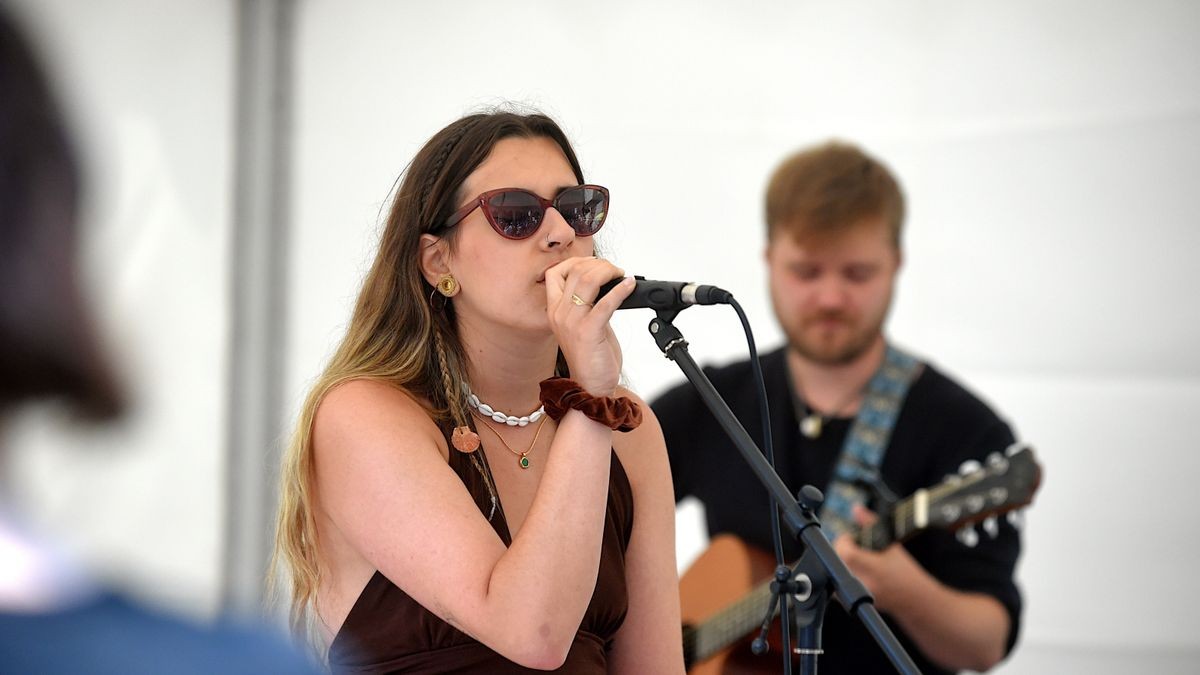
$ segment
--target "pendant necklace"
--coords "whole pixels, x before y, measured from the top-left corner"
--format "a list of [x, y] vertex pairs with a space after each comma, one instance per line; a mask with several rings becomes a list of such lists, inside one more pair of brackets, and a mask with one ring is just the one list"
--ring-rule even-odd
[[533, 439], [528, 448], [523, 452], [517, 450], [511, 447], [499, 432], [486, 422], [492, 422], [492, 417], [487, 417], [477, 410], [473, 410], [473, 414], [484, 421], [483, 427], [488, 428], [500, 441], [504, 446], [507, 449], [517, 457], [518, 466], [523, 470], [527, 470], [530, 466], [530, 461], [528, 455], [535, 446], [545, 422], [546, 417], [544, 414], [540, 416], [540, 421], [537, 422], [537, 429]]
[[831, 410], [827, 415], [821, 413], [807, 404], [798, 392], [792, 391], [801, 434], [812, 441], [820, 437], [826, 423], [830, 420], [837, 417], [844, 410], [861, 394], [861, 389], [851, 391], [851, 396], [839, 405]]

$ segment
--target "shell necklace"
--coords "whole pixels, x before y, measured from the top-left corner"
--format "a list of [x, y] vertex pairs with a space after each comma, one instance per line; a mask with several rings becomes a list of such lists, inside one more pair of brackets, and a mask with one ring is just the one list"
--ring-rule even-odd
[[471, 408], [479, 413], [484, 417], [489, 418], [497, 423], [501, 423], [511, 426], [525, 427], [532, 422], [536, 422], [545, 415], [544, 405], [527, 415], [518, 417], [496, 410], [480, 400], [478, 396], [468, 390], [467, 402]]

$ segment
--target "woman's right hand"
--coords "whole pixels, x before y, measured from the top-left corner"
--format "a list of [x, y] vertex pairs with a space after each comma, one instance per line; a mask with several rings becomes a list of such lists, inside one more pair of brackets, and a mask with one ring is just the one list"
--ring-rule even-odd
[[625, 273], [608, 261], [592, 257], [574, 257], [565, 260], [546, 271], [547, 314], [553, 331], [570, 368], [572, 378], [594, 396], [612, 396], [619, 380], [622, 361], [620, 346], [609, 324], [612, 314], [635, 288], [635, 280], [631, 277], [625, 279], [602, 298], [595, 301], [601, 285]]

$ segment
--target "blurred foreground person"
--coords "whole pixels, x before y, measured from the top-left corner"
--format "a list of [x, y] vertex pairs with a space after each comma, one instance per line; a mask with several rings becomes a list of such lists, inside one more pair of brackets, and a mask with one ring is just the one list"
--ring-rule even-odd
[[[123, 409], [119, 389], [91, 330], [77, 281], [76, 203], [79, 178], [58, 110], [30, 48], [8, 15], [0, 8], [0, 426], [23, 403], [46, 398], [59, 399], [82, 415], [98, 421], [117, 417]], [[315, 673], [309, 663], [278, 637], [233, 626], [201, 628], [139, 606], [96, 583], [47, 543], [24, 528], [0, 489], [0, 672], [37, 674], [238, 673]]]

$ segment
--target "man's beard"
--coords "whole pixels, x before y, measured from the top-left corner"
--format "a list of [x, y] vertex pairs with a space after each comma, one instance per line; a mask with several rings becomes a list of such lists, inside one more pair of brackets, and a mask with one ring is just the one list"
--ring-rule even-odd
[[[886, 310], [877, 320], [856, 330], [848, 317], [841, 313], [823, 314], [808, 320], [796, 331], [787, 331], [790, 347], [807, 360], [822, 366], [840, 366], [849, 364], [857, 360], [873, 346], [882, 332], [882, 328], [886, 314]], [[832, 320], [840, 321], [850, 327], [852, 331], [846, 339], [830, 344], [818, 339], [810, 340], [806, 337], [809, 324]]]

